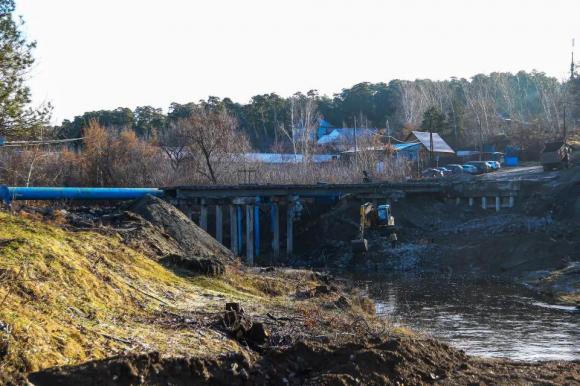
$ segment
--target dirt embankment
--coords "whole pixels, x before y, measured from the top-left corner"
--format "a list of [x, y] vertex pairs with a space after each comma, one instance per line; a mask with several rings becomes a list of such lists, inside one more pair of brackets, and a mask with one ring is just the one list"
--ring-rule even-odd
[[30, 380], [37, 385], [55, 386], [94, 385], [230, 385], [396, 385], [414, 384], [465, 385], [469, 384], [518, 385], [538, 384], [551, 385], [575, 384], [580, 381], [579, 364], [562, 362], [542, 363], [517, 363], [505, 361], [475, 359], [436, 341], [405, 337], [387, 338], [361, 338], [360, 341], [334, 345], [321, 343], [315, 344], [299, 342], [286, 349], [268, 350], [255, 359], [242, 353], [227, 355], [215, 359], [187, 358], [163, 358], [157, 353], [123, 356], [73, 367], [58, 368], [30, 375]]

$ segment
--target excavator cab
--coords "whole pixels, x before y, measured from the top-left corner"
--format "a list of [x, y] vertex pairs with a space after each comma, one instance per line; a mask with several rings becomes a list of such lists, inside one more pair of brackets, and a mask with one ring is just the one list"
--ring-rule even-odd
[[394, 228], [395, 224], [394, 223], [394, 217], [392, 216], [390, 204], [381, 204], [383, 205], [378, 205], [377, 212], [377, 218], [378, 226], [381, 227]]
[[373, 228], [382, 228], [393, 229], [395, 225], [394, 218], [391, 212], [391, 208], [390, 204], [373, 205], [375, 204], [368, 202], [361, 205], [359, 213], [360, 218], [359, 223], [359, 236], [357, 239], [351, 240], [352, 253], [363, 253], [368, 251], [368, 241], [365, 237], [365, 230]]

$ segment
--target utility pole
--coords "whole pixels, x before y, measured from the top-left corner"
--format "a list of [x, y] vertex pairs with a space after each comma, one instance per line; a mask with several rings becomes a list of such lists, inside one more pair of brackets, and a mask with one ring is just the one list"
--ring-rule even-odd
[[358, 160], [357, 137], [357, 124], [356, 115], [354, 118], [354, 126], [353, 130], [354, 136], [354, 151], [355, 163], [358, 167]]
[[567, 139], [567, 135], [566, 116], [566, 102], [564, 102], [563, 107], [563, 141], [565, 145], [566, 143]]
[[571, 57], [570, 74], [570, 78], [571, 80], [574, 79], [575, 75], [575, 71], [574, 52], [575, 40], [573, 37], [572, 42], [572, 48]]
[[434, 150], [433, 141], [433, 134], [432, 121], [430, 125], [429, 124], [430, 142], [430, 166], [433, 167], [433, 154]]
[[479, 157], [479, 161], [482, 161], [483, 153], [483, 131], [481, 121], [482, 120], [478, 119], [478, 122], [480, 134], [480, 146]]
[[390, 130], [389, 121], [387, 118], [386, 123], [387, 136], [388, 140], [389, 148], [391, 147], [391, 141]]

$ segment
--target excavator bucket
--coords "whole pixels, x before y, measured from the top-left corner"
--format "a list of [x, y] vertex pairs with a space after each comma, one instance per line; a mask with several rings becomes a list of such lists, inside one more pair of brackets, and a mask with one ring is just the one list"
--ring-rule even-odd
[[357, 239], [351, 240], [351, 248], [353, 253], [360, 253], [367, 252], [368, 250], [368, 244], [367, 239], [362, 238], [364, 239]]

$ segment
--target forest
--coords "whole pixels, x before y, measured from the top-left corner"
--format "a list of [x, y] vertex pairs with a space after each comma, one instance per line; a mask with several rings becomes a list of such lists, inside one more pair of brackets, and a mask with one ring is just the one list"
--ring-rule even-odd
[[569, 128], [577, 126], [580, 116], [580, 79], [574, 77], [562, 82], [541, 72], [520, 72], [516, 74], [504, 73], [478, 74], [469, 79], [452, 78], [444, 81], [423, 80], [393, 80], [388, 83], [359, 83], [332, 96], [321, 95], [315, 90], [283, 97], [275, 93], [256, 95], [246, 104], [235, 102], [230, 99], [211, 96], [204, 100], [182, 104], [172, 102], [165, 113], [161, 107], [139, 106], [133, 110], [125, 107], [109, 110], [86, 112], [53, 128], [53, 134], [59, 138], [79, 138], [92, 120], [113, 131], [132, 130], [141, 138], [155, 141], [168, 126], [180, 119], [190, 116], [195, 109], [224, 110], [236, 118], [240, 130], [247, 134], [253, 148], [261, 151], [288, 150], [290, 129], [310, 124], [317, 125], [316, 121], [304, 122], [304, 107], [310, 105], [311, 116], [323, 118], [336, 127], [387, 128], [392, 136], [403, 136], [408, 129], [420, 129], [424, 126], [425, 112], [430, 109], [441, 116], [440, 123], [436, 129], [453, 146], [472, 146], [495, 135], [506, 134], [524, 148], [527, 140], [536, 139], [540, 141], [561, 135], [565, 119]]

